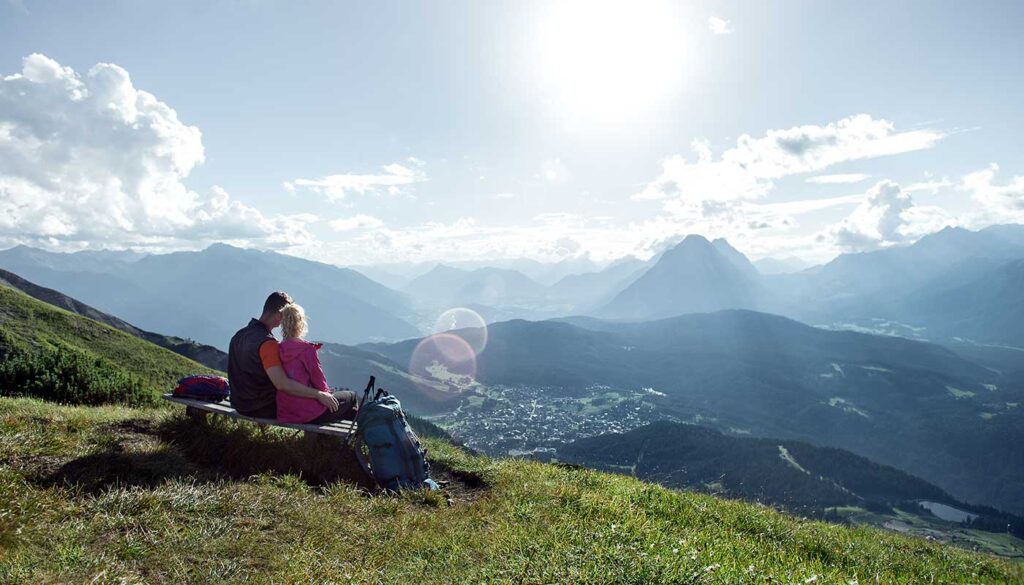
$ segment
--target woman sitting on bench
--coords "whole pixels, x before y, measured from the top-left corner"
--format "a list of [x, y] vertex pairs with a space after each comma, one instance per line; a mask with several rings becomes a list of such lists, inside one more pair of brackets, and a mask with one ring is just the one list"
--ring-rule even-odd
[[328, 385], [317, 352], [323, 345], [309, 342], [303, 339], [309, 329], [304, 310], [301, 306], [293, 303], [286, 306], [282, 309], [281, 325], [283, 340], [280, 344], [279, 349], [282, 366], [288, 377], [301, 383], [334, 396], [339, 406], [337, 410], [332, 412], [318, 400], [294, 395], [278, 390], [276, 395], [277, 419], [283, 422], [320, 424], [341, 420], [351, 420], [355, 419], [356, 403], [355, 393], [348, 391], [332, 391]]

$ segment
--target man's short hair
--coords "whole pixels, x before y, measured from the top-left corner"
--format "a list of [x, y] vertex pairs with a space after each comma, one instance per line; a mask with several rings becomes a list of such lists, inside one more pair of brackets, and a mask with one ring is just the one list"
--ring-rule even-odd
[[269, 295], [264, 304], [263, 311], [263, 315], [271, 314], [275, 314], [281, 311], [286, 306], [293, 302], [290, 296], [286, 293], [282, 291], [275, 291]]

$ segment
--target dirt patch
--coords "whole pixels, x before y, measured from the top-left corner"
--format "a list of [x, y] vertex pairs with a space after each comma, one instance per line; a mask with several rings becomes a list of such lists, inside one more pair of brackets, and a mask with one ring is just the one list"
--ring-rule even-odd
[[489, 491], [489, 487], [483, 477], [476, 473], [462, 470], [452, 469], [440, 462], [430, 461], [432, 478], [442, 486], [442, 491], [451, 505], [465, 504], [474, 502], [482, 497]]

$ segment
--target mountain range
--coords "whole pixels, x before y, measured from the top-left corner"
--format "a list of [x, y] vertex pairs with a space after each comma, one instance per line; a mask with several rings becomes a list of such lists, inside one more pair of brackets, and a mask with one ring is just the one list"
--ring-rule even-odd
[[649, 267], [607, 304], [586, 314], [623, 320], [642, 320], [726, 309], [755, 309], [788, 316], [808, 323], [873, 330], [946, 343], [970, 341], [980, 344], [998, 344], [1024, 348], [1024, 298], [1017, 293], [1024, 274], [1024, 225], [1000, 225], [977, 231], [949, 227], [909, 245], [865, 253], [843, 254], [827, 264], [793, 273], [765, 275], [723, 239], [712, 242], [693, 234], [649, 263]]
[[[1024, 386], [1019, 378], [1007, 377], [963, 358], [943, 346], [895, 337], [813, 328], [783, 317], [748, 311], [733, 310], [707, 314], [694, 314], [655, 321], [628, 323], [582, 318], [540, 322], [513, 321], [489, 325], [487, 347], [476, 358], [476, 381], [484, 385], [518, 385], [546, 388], [550, 396], [585, 396], [596, 386], [636, 390], [651, 388], [647, 400], [667, 416], [680, 420], [700, 421], [729, 432], [804, 441], [841, 448], [912, 473], [934, 483], [967, 502], [989, 504], [1020, 514], [1024, 493], [1024, 454], [1012, 446], [1024, 439]], [[418, 340], [388, 344], [362, 345], [400, 364], [410, 364]], [[428, 370], [413, 373], [429, 378]]]
[[311, 334], [322, 340], [351, 343], [375, 339], [399, 339], [419, 335], [419, 330], [406, 319], [415, 319], [409, 298], [348, 269], [269, 252], [240, 249], [218, 243], [202, 251], [152, 255], [126, 262], [118, 252], [96, 253], [94, 262], [80, 264], [73, 255], [56, 254], [20, 247], [0, 252], [0, 266], [36, 284], [54, 289], [144, 329], [192, 339], [224, 349], [231, 335], [259, 312], [267, 295], [274, 290], [286, 290], [308, 310]]
[[[436, 265], [411, 277], [396, 275], [376, 266], [363, 269], [402, 290], [382, 285], [356, 271], [279, 254], [214, 245], [203, 251], [143, 256], [132, 252], [86, 252], [59, 254], [19, 247], [0, 252], [0, 266], [40, 285], [55, 289], [143, 328], [198, 340], [222, 348], [231, 332], [258, 310], [261, 298], [275, 288], [286, 290], [308, 309], [316, 338], [344, 344], [413, 338], [429, 331], [442, 311], [459, 305], [474, 308], [490, 322], [519, 318], [539, 320], [568, 315], [586, 315], [619, 320], [645, 320], [727, 309], [752, 309], [788, 316], [808, 323], [901, 335], [944, 343], [1024, 346], [1024, 321], [1021, 298], [1015, 292], [1024, 256], [1024, 225], [1002, 225], [975, 231], [949, 227], [909, 245], [862, 253], [843, 254], [827, 264], [796, 272], [764, 274], [729, 242], [691, 235], [647, 261], [629, 257], [602, 267], [587, 259], [547, 267], [533, 261]], [[529, 268], [536, 279], [516, 268]]]

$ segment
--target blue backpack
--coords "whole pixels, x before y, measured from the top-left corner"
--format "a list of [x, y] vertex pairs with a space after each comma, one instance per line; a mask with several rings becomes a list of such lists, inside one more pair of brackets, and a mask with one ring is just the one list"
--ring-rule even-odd
[[[377, 391], [373, 399], [369, 398], [375, 384], [375, 379], [372, 375], [366, 389], [355, 420], [356, 426], [354, 449], [364, 467], [383, 489], [396, 492], [405, 489], [438, 489], [438, 485], [429, 477], [429, 466], [426, 460], [426, 451], [409, 425], [399, 400], [382, 388]], [[368, 466], [364, 458], [363, 445], [369, 458]]]

